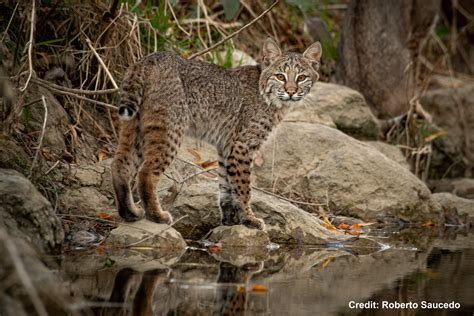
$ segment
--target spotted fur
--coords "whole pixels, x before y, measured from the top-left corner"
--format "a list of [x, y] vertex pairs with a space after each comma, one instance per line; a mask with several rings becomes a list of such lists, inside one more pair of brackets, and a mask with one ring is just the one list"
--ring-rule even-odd
[[[158, 179], [175, 158], [185, 132], [215, 145], [219, 154], [219, 175], [220, 205], [223, 225], [241, 224], [264, 230], [264, 221], [255, 216], [250, 206], [250, 175], [253, 155], [291, 106], [306, 95], [318, 78], [317, 72], [321, 55], [321, 45], [315, 42], [303, 54], [282, 52], [275, 41], [268, 39], [263, 46], [262, 64], [258, 66], [246, 66], [229, 70], [204, 62], [184, 59], [174, 53], [160, 52], [149, 55], [128, 69], [122, 85], [119, 111], [122, 121], [118, 147], [112, 166], [113, 180], [119, 214], [126, 220], [135, 220], [143, 216], [157, 222], [172, 223], [172, 216], [162, 209], [156, 195], [156, 184]], [[144, 208], [144, 214], [134, 204], [130, 188], [130, 181], [138, 172], [138, 189]]]

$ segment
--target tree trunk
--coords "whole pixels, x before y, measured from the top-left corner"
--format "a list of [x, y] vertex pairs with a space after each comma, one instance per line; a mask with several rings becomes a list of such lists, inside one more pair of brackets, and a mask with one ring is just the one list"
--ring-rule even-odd
[[336, 77], [338, 81], [362, 93], [376, 116], [384, 118], [400, 115], [408, 110], [410, 100], [414, 95], [415, 90], [414, 79], [414, 67], [420, 46], [427, 34], [439, 9], [440, 1], [394, 0], [386, 1], [370, 0], [362, 1], [352, 0], [346, 13], [341, 41], [339, 49], [340, 55], [336, 73]]

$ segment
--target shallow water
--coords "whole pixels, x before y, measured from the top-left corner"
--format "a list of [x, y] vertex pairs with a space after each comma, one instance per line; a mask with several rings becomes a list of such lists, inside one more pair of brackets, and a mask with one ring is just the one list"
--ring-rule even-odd
[[[389, 245], [389, 249], [346, 247], [284, 247], [271, 251], [263, 249], [215, 249], [211, 252], [205, 249], [191, 248], [180, 254], [163, 252], [149, 249], [133, 249], [121, 250], [105, 249], [68, 252], [62, 260], [60, 272], [64, 278], [70, 280], [67, 287], [78, 297], [86, 297], [88, 301], [79, 307], [98, 315], [174, 315], [423, 315], [474, 315], [474, 234], [441, 233], [435, 238], [397, 232], [379, 240]], [[451, 303], [451, 306], [428, 309], [428, 303]], [[415, 236], [414, 240], [408, 241], [408, 236]]]

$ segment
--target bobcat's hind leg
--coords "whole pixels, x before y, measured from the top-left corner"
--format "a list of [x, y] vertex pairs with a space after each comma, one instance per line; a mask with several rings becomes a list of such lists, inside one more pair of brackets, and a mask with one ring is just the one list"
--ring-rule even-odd
[[223, 225], [229, 226], [236, 225], [240, 224], [240, 219], [239, 214], [241, 211], [240, 203], [236, 203], [232, 195], [232, 188], [228, 180], [227, 171], [225, 165], [224, 159], [221, 153], [219, 153], [219, 166], [218, 170], [219, 180], [219, 204], [222, 216], [221, 221]]
[[139, 172], [138, 187], [141, 199], [145, 209], [145, 217], [154, 222], [171, 224], [173, 220], [170, 213], [162, 210], [156, 191], [156, 185], [159, 178], [164, 172], [174, 159], [177, 153], [183, 134], [183, 130], [179, 128], [172, 128], [171, 121], [168, 126], [164, 122], [169, 119], [165, 117], [157, 117], [157, 119], [149, 122], [143, 127], [144, 147], [144, 161]]
[[131, 180], [135, 177], [138, 168], [141, 162], [141, 157], [139, 137], [138, 119], [133, 119], [129, 121], [122, 121], [118, 147], [111, 167], [112, 173], [112, 177], [116, 203], [119, 214], [122, 218], [128, 221], [134, 221], [143, 217], [144, 215], [143, 211], [135, 206], [132, 195], [130, 185]]
[[265, 229], [265, 225], [264, 221], [256, 216], [250, 207], [251, 189], [250, 177], [251, 173], [250, 171], [251, 161], [252, 158], [247, 145], [241, 142], [236, 142], [232, 147], [230, 152], [224, 164], [226, 169], [228, 182], [232, 188], [232, 195], [234, 204], [240, 206], [237, 215], [240, 223], [246, 226], [263, 230]]

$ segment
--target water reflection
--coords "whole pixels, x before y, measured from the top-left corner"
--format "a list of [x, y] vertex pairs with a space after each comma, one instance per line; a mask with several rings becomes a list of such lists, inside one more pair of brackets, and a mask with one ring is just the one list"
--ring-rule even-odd
[[183, 254], [161, 256], [155, 252], [151, 255], [135, 250], [117, 253], [111, 250], [106, 253], [76, 253], [80, 257], [67, 256], [63, 265], [65, 277], [71, 280], [71, 292], [86, 298], [97, 307], [92, 309], [95, 315], [364, 315], [404, 315], [425, 314], [425, 310], [395, 309], [359, 309], [349, 308], [349, 302], [383, 302], [419, 302], [423, 300], [435, 302], [459, 301], [461, 308], [457, 310], [429, 310], [430, 316], [474, 312], [474, 239], [471, 235], [459, 236], [454, 240], [430, 240], [423, 251], [417, 250], [410, 246], [393, 248], [383, 251], [379, 249], [335, 249], [308, 247], [282, 248], [263, 255], [259, 249], [253, 256], [251, 251], [240, 252], [227, 249], [217, 253], [210, 253], [202, 249], [188, 250]]

